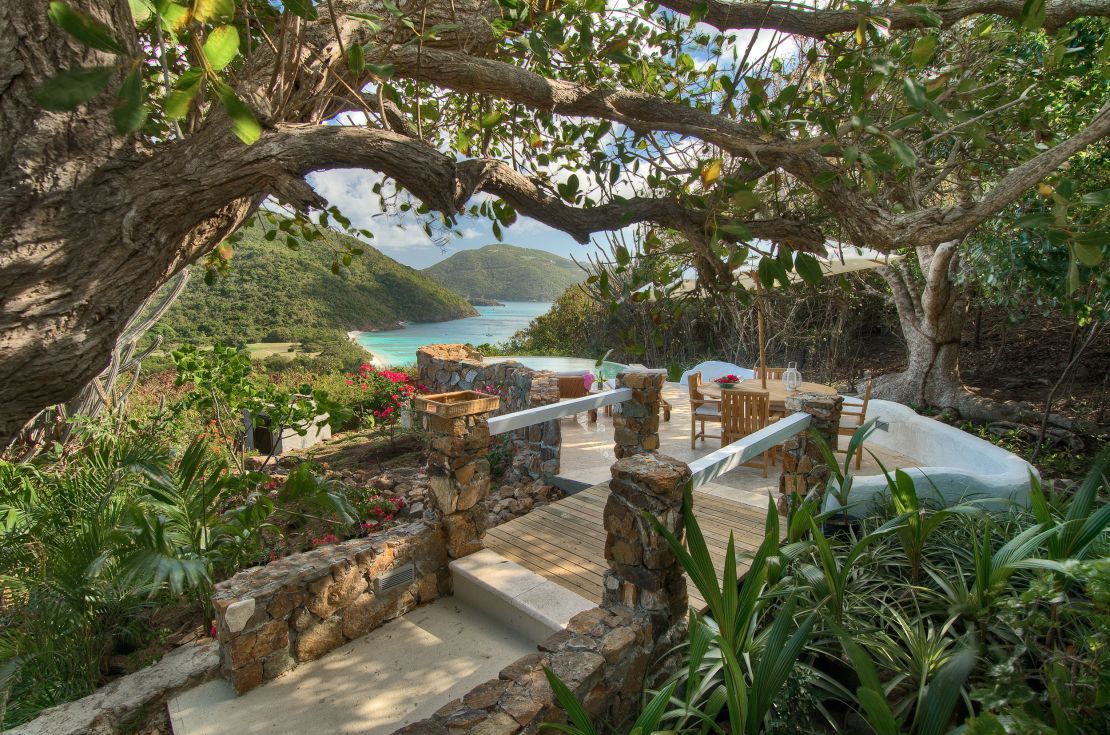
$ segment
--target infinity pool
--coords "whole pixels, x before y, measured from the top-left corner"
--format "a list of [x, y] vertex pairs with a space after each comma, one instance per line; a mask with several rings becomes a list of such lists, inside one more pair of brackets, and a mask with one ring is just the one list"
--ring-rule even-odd
[[[516, 361], [534, 370], [547, 370], [557, 372], [575, 372], [582, 373], [595, 371], [596, 360], [586, 358], [536, 356], [508, 356], [504, 357], [485, 357], [483, 362], [494, 363], [509, 360]], [[602, 366], [602, 378], [614, 378], [618, 372], [626, 367], [622, 364], [605, 361]]]

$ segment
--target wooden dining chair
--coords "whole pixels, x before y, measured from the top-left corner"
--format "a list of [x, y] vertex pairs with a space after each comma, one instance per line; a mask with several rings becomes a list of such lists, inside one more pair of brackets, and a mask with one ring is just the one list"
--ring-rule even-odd
[[[782, 367], [769, 367], [765, 369], [767, 380], [781, 380], [786, 369]], [[755, 377], [757, 379], [762, 379], [763, 372], [757, 364], [754, 369]]]
[[720, 405], [718, 401], [706, 398], [699, 390], [701, 383], [701, 372], [694, 372], [687, 377], [691, 415], [691, 449], [695, 448], [697, 439], [706, 439], [705, 426], [706, 422], [717, 423], [721, 422]]
[[[841, 423], [838, 427], [838, 436], [852, 436], [858, 428], [864, 424], [872, 388], [872, 374], [868, 370], [865, 374], [866, 380], [862, 403], [858, 404], [843, 403], [841, 413]], [[863, 443], [856, 449], [855, 466], [856, 471], [861, 468]], [[840, 450], [838, 441], [837, 452], [846, 453], [848, 449]]]
[[[722, 390], [722, 397], [720, 413], [722, 426], [721, 445], [723, 447], [764, 428], [770, 423], [769, 412], [769, 392], [739, 389]], [[774, 465], [775, 448], [773, 447], [747, 463], [749, 465], [762, 466], [763, 477], [768, 477], [768, 464]]]

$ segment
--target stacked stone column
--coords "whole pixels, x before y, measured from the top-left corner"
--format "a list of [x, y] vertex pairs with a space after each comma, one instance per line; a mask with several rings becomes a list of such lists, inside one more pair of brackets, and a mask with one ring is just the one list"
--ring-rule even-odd
[[839, 426], [843, 401], [842, 396], [810, 393], [799, 393], [787, 396], [785, 406], [788, 414], [803, 412], [810, 414], [812, 418], [809, 429], [785, 441], [781, 447], [783, 456], [783, 472], [780, 478], [778, 505], [784, 513], [793, 495], [803, 497], [815, 488], [822, 495], [830, 475], [819, 445], [813, 438], [812, 433], [819, 434], [832, 449], [837, 447]]
[[663, 536], [656, 531], [644, 515], [645, 511], [656, 517], [665, 528], [681, 540], [683, 535], [682, 492], [692, 476], [686, 464], [670, 457], [649, 452], [632, 455], [619, 460], [611, 468], [610, 492], [604, 512], [604, 525], [607, 533], [605, 553], [609, 568], [603, 576], [603, 606], [612, 609], [624, 608], [636, 613], [647, 613], [651, 618], [657, 636], [685, 620], [688, 605], [685, 576], [677, 558]]
[[464, 557], [481, 549], [486, 523], [486, 513], [480, 501], [488, 496], [490, 488], [490, 465], [487, 457], [490, 441], [487, 412], [478, 414], [449, 418], [429, 415], [427, 429], [429, 440], [427, 471], [434, 501], [442, 515], [447, 549], [450, 558]]
[[613, 420], [615, 431], [615, 456], [620, 459], [639, 453], [654, 451], [659, 448], [659, 415], [666, 372], [661, 370], [624, 371], [617, 375], [617, 387], [633, 389], [633, 398], [618, 405]]

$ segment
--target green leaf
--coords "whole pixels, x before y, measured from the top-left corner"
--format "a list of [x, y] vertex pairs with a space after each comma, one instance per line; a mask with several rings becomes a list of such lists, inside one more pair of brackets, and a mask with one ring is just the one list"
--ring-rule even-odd
[[941, 735], [946, 731], [959, 697], [960, 690], [977, 661], [977, 652], [973, 646], [968, 645], [952, 656], [937, 672], [930, 681], [916, 718], [919, 735]]
[[941, 27], [943, 23], [943, 19], [929, 8], [923, 5], [902, 5], [901, 7], [910, 14], [916, 17], [919, 22], [929, 27]]
[[1095, 233], [1095, 237], [1077, 237], [1073, 242], [1073, 247], [1077, 259], [1084, 265], [1092, 268], [1097, 266], [1103, 261], [1103, 239]]
[[924, 110], [928, 98], [924, 87], [915, 80], [909, 77], [903, 78], [904, 93], [910, 105], [919, 110]]
[[814, 285], [818, 285], [823, 279], [823, 272], [819, 261], [811, 254], [803, 252], [796, 253], [794, 266], [799, 275], [808, 283]]
[[917, 157], [913, 150], [907, 145], [893, 136], [886, 136], [887, 141], [893, 153], [900, 163], [909, 168], [916, 168], [918, 162]]
[[380, 79], [390, 79], [394, 74], [395, 68], [393, 64], [366, 64], [366, 69]]
[[231, 119], [235, 135], [243, 142], [249, 145], [258, 140], [261, 135], [261, 128], [250, 109], [236, 94], [229, 86], [221, 82], [216, 87], [216, 92], [223, 107]]
[[[1099, 207], [1105, 206], [1110, 203], [1110, 189], [1106, 189], [1100, 191], [1090, 192], [1080, 197], [1079, 202], [1084, 205]], [[1108, 47], [1110, 47], [1110, 43], [1107, 43]]]
[[139, 25], [149, 19], [153, 13], [153, 7], [148, 0], [129, 0], [129, 5], [133, 20]]
[[837, 171], [823, 171], [814, 177], [813, 186], [820, 190], [826, 190], [830, 188], [836, 183], [838, 176]]
[[84, 12], [71, 8], [67, 3], [56, 0], [50, 3], [47, 14], [50, 20], [75, 38], [92, 48], [121, 55], [126, 54], [126, 50], [124, 46], [115, 36], [110, 28]]
[[573, 731], [585, 735], [596, 735], [596, 731], [588, 714], [584, 708], [567, 686], [548, 668], [544, 666], [544, 672], [560, 706], [566, 712], [568, 717], [575, 727]]
[[363, 47], [356, 44], [351, 47], [348, 51], [347, 63], [349, 68], [354, 74], [359, 75], [365, 71], [365, 53]]
[[901, 117], [886, 128], [891, 131], [903, 129], [917, 124], [922, 119], [923, 115], [922, 113], [914, 113]]
[[68, 111], [86, 102], [102, 92], [110, 80], [115, 70], [111, 65], [102, 67], [80, 68], [63, 71], [45, 82], [38, 91], [37, 100], [44, 109], [55, 111]]
[[1054, 219], [1052, 215], [1047, 213], [1031, 213], [1018, 218], [1014, 223], [1016, 227], [1024, 229], [1031, 229], [1048, 226], [1054, 224]]
[[304, 19], [313, 19], [317, 18], [317, 12], [312, 0], [285, 0], [284, 5], [286, 11]]
[[500, 110], [493, 110], [481, 116], [479, 123], [481, 128], [490, 128], [496, 125], [501, 121], [503, 114]]
[[162, 27], [165, 32], [173, 34], [179, 33], [187, 24], [190, 18], [189, 9], [175, 2], [171, 2], [167, 0], [163, 0], [156, 5], [159, 12]]
[[717, 227], [720, 232], [738, 240], [745, 241], [753, 239], [751, 231], [743, 224], [739, 222], [730, 222]]
[[210, 33], [203, 46], [203, 52], [206, 59], [215, 71], [222, 71], [234, 58], [238, 52], [240, 39], [238, 32], [234, 26], [224, 25], [216, 28]]
[[623, 245], [617, 245], [615, 252], [615, 257], [618, 265], [625, 266], [631, 262], [631, 258], [628, 249]]
[[938, 44], [938, 40], [937, 36], [931, 34], [922, 37], [917, 40], [912, 48], [910, 55], [911, 60], [914, 65], [920, 67], [924, 67], [932, 58], [935, 50]]
[[1030, 30], [1034, 30], [1040, 28], [1044, 25], [1046, 12], [1046, 4], [1045, 0], [1026, 0], [1021, 11], [1020, 20], [1023, 27]]
[[1080, 287], [1080, 279], [1077, 260], [1073, 258], [1069, 260], [1069, 265], [1067, 279], [1067, 293], [1070, 295], [1078, 291]]
[[348, 16], [362, 21], [368, 25], [373, 33], [378, 33], [381, 29], [381, 17], [376, 15], [365, 13], [347, 13]]
[[173, 90], [167, 98], [163, 108], [166, 116], [172, 120], [179, 120], [185, 118], [189, 111], [190, 107], [200, 88], [200, 83], [203, 77], [203, 71], [195, 67], [183, 73], [178, 79]]
[[127, 134], [138, 130], [143, 124], [147, 117], [149, 111], [145, 104], [145, 97], [140, 65], [135, 65], [122, 84], [114, 107], [111, 113], [111, 117], [116, 131], [122, 134]]
[[229, 18], [234, 16], [235, 12], [235, 5], [234, 0], [195, 0], [193, 7], [193, 17], [197, 20], [203, 22], [224, 18]]

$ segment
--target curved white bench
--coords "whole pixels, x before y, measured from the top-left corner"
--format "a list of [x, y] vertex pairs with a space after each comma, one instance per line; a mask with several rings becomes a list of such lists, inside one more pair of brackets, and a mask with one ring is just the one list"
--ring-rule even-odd
[[[947, 504], [976, 499], [999, 499], [998, 508], [1013, 502], [1027, 507], [1031, 473], [1037, 471], [1025, 460], [988, 442], [949, 425], [917, 413], [905, 405], [883, 400], [870, 400], [866, 420], [877, 419], [876, 428], [869, 436], [867, 444], [891, 450], [917, 460], [922, 466], [903, 470], [913, 478], [919, 496], [924, 499], [942, 499]], [[855, 476], [849, 502], [864, 510], [879, 497], [887, 493], [886, 479], [881, 475]], [[830, 494], [827, 505], [836, 506]]]
[[734, 364], [721, 361], [705, 361], [682, 373], [679, 383], [681, 385], [687, 385], [689, 375], [695, 372], [701, 372], [701, 382], [709, 382], [726, 375], [733, 374], [745, 379], [752, 379], [756, 377], [753, 370], [741, 367]]

